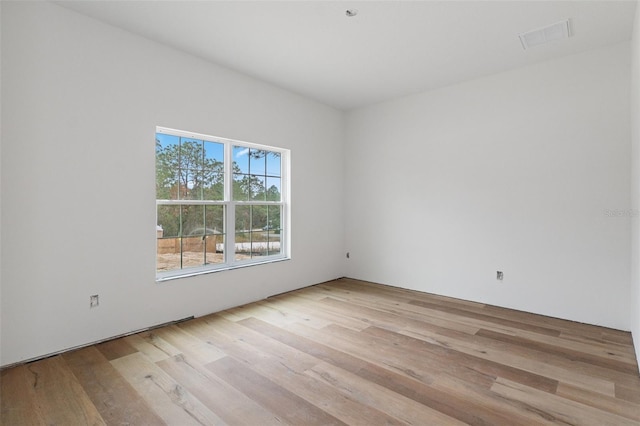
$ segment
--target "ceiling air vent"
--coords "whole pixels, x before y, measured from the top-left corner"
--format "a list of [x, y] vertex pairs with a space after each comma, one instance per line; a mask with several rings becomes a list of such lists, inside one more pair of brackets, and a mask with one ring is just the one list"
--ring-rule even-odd
[[570, 32], [569, 20], [564, 20], [542, 28], [519, 34], [519, 36], [522, 46], [525, 50], [531, 47], [562, 39], [566, 39], [571, 35]]

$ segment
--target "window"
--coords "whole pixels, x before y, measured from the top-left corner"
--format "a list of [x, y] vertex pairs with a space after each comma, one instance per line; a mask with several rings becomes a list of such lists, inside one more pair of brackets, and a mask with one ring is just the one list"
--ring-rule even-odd
[[281, 149], [168, 129], [156, 128], [156, 184], [157, 236], [156, 271], [158, 280], [222, 269], [226, 269], [288, 258], [287, 244], [289, 203], [287, 197], [288, 151]]

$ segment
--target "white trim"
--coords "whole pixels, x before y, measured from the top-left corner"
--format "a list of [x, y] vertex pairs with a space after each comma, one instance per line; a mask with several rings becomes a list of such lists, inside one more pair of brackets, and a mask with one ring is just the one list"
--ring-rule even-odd
[[277, 257], [273, 256], [263, 260], [257, 261], [253, 259], [237, 262], [232, 265], [226, 264], [222, 264], [210, 265], [213, 267], [194, 267], [171, 271], [156, 273], [156, 282], [164, 282], [178, 279], [225, 271], [253, 266], [261, 265], [290, 260], [292, 259], [287, 256], [281, 256]]
[[[291, 239], [290, 226], [290, 150], [286, 149], [197, 133], [161, 127], [156, 127], [156, 133], [220, 143], [224, 144], [224, 200], [162, 200], [156, 199], [156, 206], [163, 205], [217, 205], [226, 206], [223, 210], [224, 242], [224, 263], [219, 263], [158, 272], [156, 269], [156, 282], [159, 282], [244, 267], [286, 260], [290, 259], [290, 245]], [[279, 153], [281, 166], [280, 179], [280, 201], [243, 201], [233, 200], [233, 146], [256, 149]], [[234, 219], [236, 207], [241, 205], [256, 206], [280, 206], [280, 254], [241, 260], [235, 260], [235, 223]]]
[[156, 133], [188, 138], [205, 140], [209, 142], [215, 142], [224, 143], [226, 148], [227, 144], [271, 151], [280, 153], [289, 152], [288, 149], [259, 144], [255, 143], [242, 141], [221, 137], [192, 132], [161, 127], [156, 127]]
[[221, 200], [164, 200], [160, 200], [156, 199], [156, 205], [226, 205], [228, 202]]

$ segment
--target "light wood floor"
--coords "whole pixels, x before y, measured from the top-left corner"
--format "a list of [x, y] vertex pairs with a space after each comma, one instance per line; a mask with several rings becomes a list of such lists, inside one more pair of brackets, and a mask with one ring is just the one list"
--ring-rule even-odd
[[198, 319], [104, 343], [2, 371], [2, 425], [82, 425], [86, 424], [135, 425], [192, 425], [220, 424], [243, 425], [386, 424], [437, 425], [460, 424], [494, 425], [573, 424], [614, 425], [640, 424], [640, 379], [629, 333], [358, 281], [341, 279]]

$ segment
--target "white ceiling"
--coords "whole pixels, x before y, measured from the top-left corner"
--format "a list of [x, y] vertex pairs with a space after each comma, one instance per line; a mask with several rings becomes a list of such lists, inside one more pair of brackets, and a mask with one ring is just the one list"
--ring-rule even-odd
[[[311, 98], [340, 109], [349, 109], [567, 55], [630, 39], [636, 2], [631, 1], [265, 1], [57, 1], [60, 5]], [[572, 38], [523, 50], [518, 37], [519, 33], [545, 26], [567, 18], [571, 20]], [[351, 18], [344, 16], [347, 8], [359, 9], [358, 15]]]

